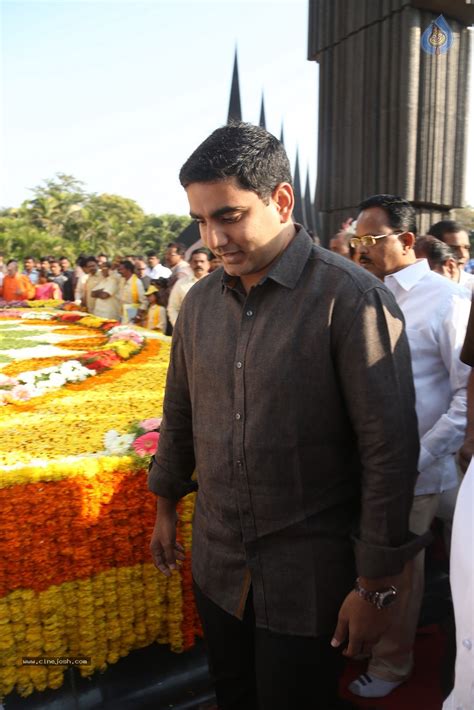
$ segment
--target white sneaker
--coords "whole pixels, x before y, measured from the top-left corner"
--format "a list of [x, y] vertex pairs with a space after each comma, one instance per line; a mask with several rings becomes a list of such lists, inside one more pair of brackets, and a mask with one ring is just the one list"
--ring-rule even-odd
[[370, 698], [379, 698], [384, 697], [391, 693], [391, 692], [405, 681], [387, 681], [365, 673], [361, 675], [348, 686], [349, 690], [354, 694], [361, 697]]

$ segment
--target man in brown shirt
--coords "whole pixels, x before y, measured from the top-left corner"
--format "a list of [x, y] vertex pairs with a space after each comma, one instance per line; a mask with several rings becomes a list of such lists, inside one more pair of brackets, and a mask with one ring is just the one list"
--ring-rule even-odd
[[205, 245], [221, 258], [224, 267], [198, 282], [189, 293], [176, 320], [159, 449], [150, 467], [149, 486], [157, 495], [157, 518], [151, 546], [156, 566], [167, 575], [184, 555], [176, 539], [176, 502], [195, 487], [191, 475], [196, 468], [199, 485], [194, 524], [193, 563], [196, 597], [204, 628], [220, 708], [250, 710], [326, 709], [341, 707], [337, 698], [337, 649], [347, 640], [346, 656], [368, 651], [391, 621], [390, 605], [395, 600], [398, 576], [424, 541], [409, 534], [408, 523], [419, 451], [410, 358], [402, 316], [393, 298], [381, 282], [346, 260], [314, 245], [304, 229], [292, 222], [293, 197], [290, 166], [282, 144], [264, 129], [246, 124], [233, 124], [217, 130], [187, 160], [179, 175]]

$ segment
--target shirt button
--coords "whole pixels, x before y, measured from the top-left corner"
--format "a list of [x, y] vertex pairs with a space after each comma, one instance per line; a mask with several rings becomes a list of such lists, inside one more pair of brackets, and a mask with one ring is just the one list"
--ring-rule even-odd
[[470, 639], [464, 639], [462, 642], [462, 644], [466, 649], [470, 651], [472, 648], [472, 643]]
[[240, 413], [236, 413], [235, 415], [235, 419], [238, 420], [242, 419], [241, 418], [241, 414]]
[[239, 467], [243, 466], [242, 465], [242, 461], [241, 460], [237, 460], [237, 462], [236, 462]]
[[242, 368], [242, 361], [241, 363], [240, 361], [236, 363], [236, 367], [239, 369]]
[[248, 317], [252, 317], [253, 316], [253, 312], [252, 310], [248, 310], [246, 313], [246, 314]]

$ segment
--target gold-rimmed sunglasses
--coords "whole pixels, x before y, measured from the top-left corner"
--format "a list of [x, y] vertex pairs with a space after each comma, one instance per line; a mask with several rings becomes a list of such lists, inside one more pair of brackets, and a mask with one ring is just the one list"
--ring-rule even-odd
[[400, 236], [406, 232], [393, 232], [385, 234], [377, 235], [366, 235], [359, 237], [352, 237], [349, 242], [350, 246], [355, 249], [361, 246], [367, 247], [371, 247], [375, 246], [378, 240], [393, 235]]

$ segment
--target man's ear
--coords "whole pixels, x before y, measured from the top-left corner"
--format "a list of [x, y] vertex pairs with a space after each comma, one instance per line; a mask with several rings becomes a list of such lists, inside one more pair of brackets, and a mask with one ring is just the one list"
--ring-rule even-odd
[[451, 280], [457, 281], [458, 277], [459, 268], [456, 260], [453, 256], [453, 258], [449, 258], [445, 264], [449, 274]]
[[281, 223], [287, 223], [290, 221], [294, 206], [294, 194], [292, 186], [287, 182], [281, 182], [274, 190], [271, 198], [275, 205], [280, 215], [280, 219]]
[[403, 234], [401, 234], [399, 238], [403, 245], [404, 249], [404, 253], [407, 253], [411, 248], [413, 250], [416, 239], [415, 235], [411, 232], [406, 232]]

